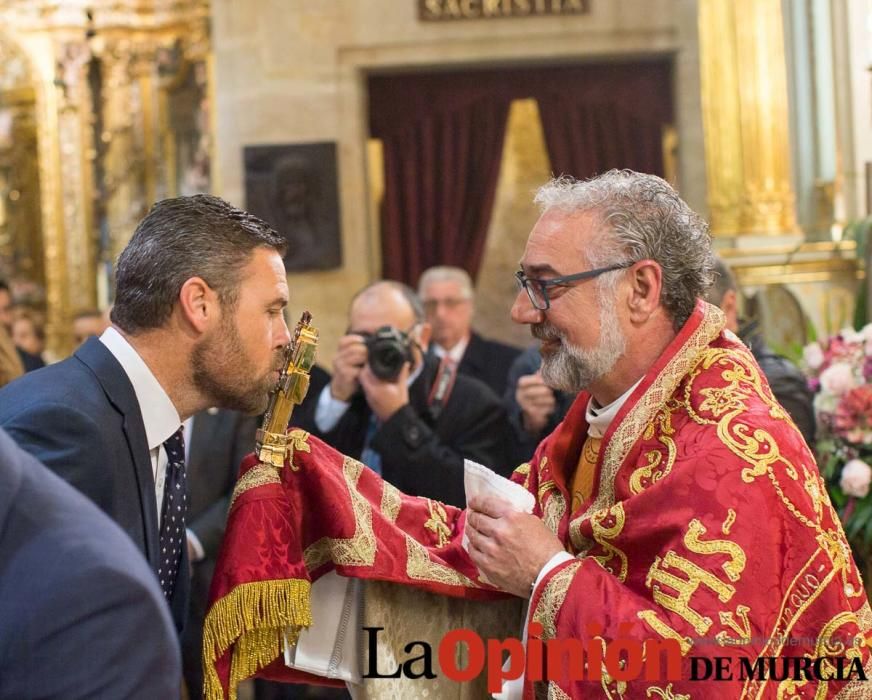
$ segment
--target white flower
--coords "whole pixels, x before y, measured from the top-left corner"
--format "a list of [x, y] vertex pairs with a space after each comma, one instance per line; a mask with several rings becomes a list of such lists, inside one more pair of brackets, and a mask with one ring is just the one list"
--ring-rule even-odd
[[857, 333], [864, 339], [868, 342], [872, 340], [872, 323], [868, 323]]
[[813, 370], [817, 370], [823, 363], [825, 358], [824, 353], [819, 343], [815, 341], [806, 346], [803, 350], [803, 358], [806, 366]]
[[857, 383], [852, 366], [845, 362], [838, 362], [833, 364], [821, 373], [820, 378], [821, 386], [823, 390], [836, 396], [840, 396], [857, 386]]
[[868, 494], [872, 477], [872, 468], [866, 463], [858, 459], [852, 459], [843, 468], [840, 479], [840, 487], [845, 494], [851, 496], [858, 498], [863, 498]]
[[839, 331], [839, 335], [842, 337], [845, 342], [850, 343], [858, 343], [862, 342], [864, 338], [862, 334], [850, 327], [845, 327]]

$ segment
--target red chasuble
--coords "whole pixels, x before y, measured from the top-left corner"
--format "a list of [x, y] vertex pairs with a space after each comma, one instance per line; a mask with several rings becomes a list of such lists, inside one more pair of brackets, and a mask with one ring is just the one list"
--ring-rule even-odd
[[[513, 477], [536, 497], [536, 511], [576, 558], [551, 570], [532, 595], [529, 648], [544, 646], [554, 671], [542, 681], [527, 673], [524, 698], [831, 698], [872, 698], [872, 684], [858, 678], [872, 675], [872, 613], [845, 538], [809, 450], [785, 411], [778, 405], [748, 349], [723, 327], [722, 313], [701, 301], [685, 326], [622, 407], [602, 439], [589, 498], [569, 513], [570, 490], [587, 432], [584, 416], [590, 396], [582, 393], [561, 425], [540, 445], [531, 462], [518, 468]], [[342, 456], [307, 434], [296, 431], [296, 450], [280, 474], [249, 460], [244, 464], [216, 572], [204, 641], [208, 699], [235, 695], [235, 683], [253, 674], [300, 683], [306, 675], [284, 667], [281, 658], [281, 630], [306, 628], [317, 613], [308, 606], [309, 584], [328, 571], [452, 597], [495, 601], [479, 604], [478, 615], [499, 604], [500, 594], [482, 582], [461, 546], [464, 512], [427, 499], [405, 497], [360, 463]], [[557, 672], [568, 658], [569, 676]]]

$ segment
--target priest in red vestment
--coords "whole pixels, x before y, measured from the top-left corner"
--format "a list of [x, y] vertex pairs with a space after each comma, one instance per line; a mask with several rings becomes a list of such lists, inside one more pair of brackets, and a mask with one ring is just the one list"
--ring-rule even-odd
[[[713, 258], [706, 226], [662, 179], [629, 171], [613, 171], [587, 182], [553, 180], [536, 195], [544, 212], [530, 235], [517, 278], [521, 287], [511, 314], [542, 341], [543, 379], [556, 389], [581, 392], [564, 421], [512, 475], [536, 500], [532, 514], [515, 511], [496, 498], [473, 499], [466, 511], [402, 494], [367, 468], [296, 430], [293, 453], [280, 471], [250, 459], [244, 464], [215, 577], [204, 642], [208, 698], [234, 697], [236, 682], [253, 675], [300, 683], [313, 677], [287, 666], [282, 652], [326, 612], [311, 604], [311, 586], [330, 572], [364, 582], [364, 624], [381, 635], [368, 650], [384, 677], [397, 668], [398, 678], [366, 678], [356, 692], [363, 697], [482, 697], [485, 687], [503, 698], [870, 698], [872, 614], [848, 545], [806, 442], [774, 397], [748, 349], [725, 328], [722, 313], [698, 299], [711, 281]], [[435, 648], [456, 627], [495, 641], [484, 649], [511, 652], [508, 661], [480, 658], [473, 643], [454, 645], [441, 655]], [[474, 682], [461, 682], [458, 670], [484, 665], [486, 670]], [[432, 670], [427, 661], [418, 640], [433, 641]], [[419, 660], [403, 665], [402, 652]]]

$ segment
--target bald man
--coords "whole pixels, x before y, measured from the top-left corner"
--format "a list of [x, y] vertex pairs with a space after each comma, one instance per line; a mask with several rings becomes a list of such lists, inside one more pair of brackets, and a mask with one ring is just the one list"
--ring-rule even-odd
[[[351, 302], [347, 334], [340, 339], [329, 384], [303, 406], [294, 421], [347, 455], [358, 458], [403, 491], [460, 506], [465, 504], [463, 481], [463, 458], [472, 459], [504, 473], [510, 469], [504, 450], [508, 428], [500, 399], [481, 381], [456, 373], [450, 377], [453, 384], [439, 400], [440, 360], [423, 356], [432, 332], [415, 291], [400, 283], [381, 281], [362, 289]], [[371, 368], [365, 340], [387, 325], [396, 331], [408, 348], [408, 358], [394, 379], [379, 379]]]

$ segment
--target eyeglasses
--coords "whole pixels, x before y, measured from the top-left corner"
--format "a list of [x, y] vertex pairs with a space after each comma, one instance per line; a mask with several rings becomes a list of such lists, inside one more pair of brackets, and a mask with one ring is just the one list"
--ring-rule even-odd
[[607, 272], [628, 268], [635, 262], [628, 262], [579, 273], [547, 279], [528, 278], [522, 269], [516, 272], [515, 276], [519, 289], [524, 289], [527, 293], [533, 307], [538, 310], [543, 311], [550, 309], [550, 301], [547, 291], [547, 287], [566, 286], [570, 284], [597, 277]]
[[468, 298], [447, 298], [443, 299], [433, 299], [423, 301], [423, 307], [426, 313], [429, 315], [434, 313], [440, 305], [443, 306], [450, 311], [453, 310], [461, 305], [470, 301]]

